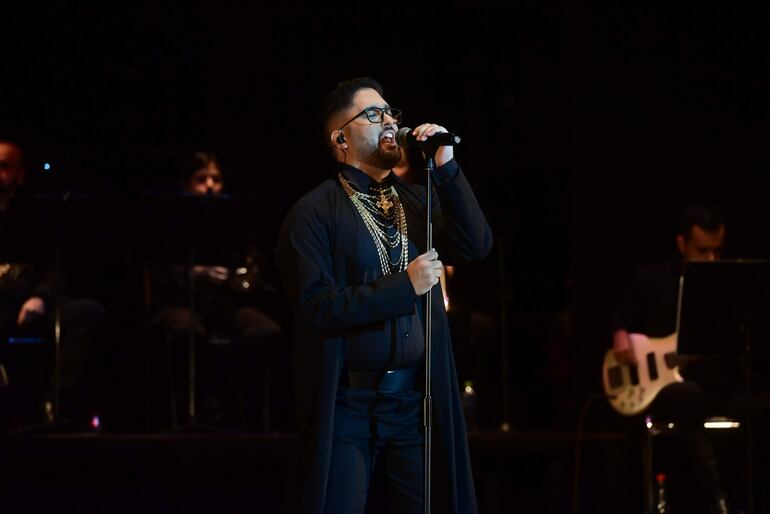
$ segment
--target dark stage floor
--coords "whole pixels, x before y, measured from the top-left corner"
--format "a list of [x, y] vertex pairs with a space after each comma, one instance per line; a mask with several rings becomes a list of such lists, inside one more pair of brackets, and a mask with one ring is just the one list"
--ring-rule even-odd
[[[223, 514], [280, 512], [293, 437], [285, 434], [263, 435], [179, 434], [122, 435], [81, 433], [15, 436], [1, 442], [0, 470], [3, 489], [0, 511], [4, 514], [29, 513], [148, 513]], [[574, 513], [573, 495], [576, 435], [544, 432], [505, 434], [482, 432], [470, 435], [470, 443], [481, 513]], [[582, 438], [578, 497], [578, 513], [642, 514], [640, 449], [629, 443], [623, 433], [589, 433]], [[676, 459], [664, 439], [659, 444], [658, 466], [677, 472]], [[387, 512], [387, 493], [375, 487], [371, 493], [369, 513]], [[735, 441], [716, 439], [718, 450], [733, 445], [733, 461], [727, 461], [728, 466], [740, 468], [740, 452]]]
[[[142, 512], [231, 513], [279, 512], [293, 437], [289, 435], [255, 435], [243, 436], [208, 434], [105, 435], [101, 434], [65, 434], [13, 437], [3, 442], [2, 481], [6, 488], [1, 511], [5, 513], [29, 512], [126, 513]], [[571, 508], [572, 475], [575, 443], [574, 435], [538, 433], [506, 435], [479, 432], [471, 437], [471, 445], [482, 512], [569, 512]], [[587, 507], [600, 493], [585, 485], [592, 482], [625, 448], [624, 438], [619, 433], [587, 434], [584, 439], [581, 487], [583, 512], [598, 512], [595, 507]], [[379, 512], [387, 502], [385, 492], [374, 488], [369, 512]]]

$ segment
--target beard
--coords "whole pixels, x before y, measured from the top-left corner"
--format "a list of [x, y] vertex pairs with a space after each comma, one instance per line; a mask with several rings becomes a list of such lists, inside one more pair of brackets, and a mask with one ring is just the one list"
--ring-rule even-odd
[[379, 143], [367, 156], [364, 162], [379, 169], [389, 170], [398, 164], [401, 159], [401, 148], [395, 144], [391, 147], [386, 147]]

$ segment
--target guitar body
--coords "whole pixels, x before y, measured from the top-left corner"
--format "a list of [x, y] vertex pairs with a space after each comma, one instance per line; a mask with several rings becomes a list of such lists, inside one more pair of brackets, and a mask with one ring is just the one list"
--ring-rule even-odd
[[618, 364], [612, 349], [607, 352], [604, 359], [602, 373], [604, 390], [613, 408], [622, 415], [631, 416], [642, 412], [650, 405], [661, 389], [670, 384], [683, 381], [677, 366], [677, 333], [664, 338], [650, 338], [641, 334], [629, 334], [638, 363], [637, 367]]

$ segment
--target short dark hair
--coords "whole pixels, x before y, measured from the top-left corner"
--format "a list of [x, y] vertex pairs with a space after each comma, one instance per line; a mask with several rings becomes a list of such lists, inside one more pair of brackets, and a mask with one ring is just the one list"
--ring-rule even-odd
[[197, 171], [212, 164], [219, 166], [218, 159], [216, 155], [210, 152], [202, 151], [197, 151], [192, 154], [187, 164], [186, 171], [186, 176], [189, 177]]
[[694, 226], [697, 226], [710, 233], [717, 232], [725, 223], [724, 217], [721, 211], [715, 207], [702, 205], [693, 205], [683, 210], [680, 216], [679, 223], [679, 234], [688, 239]]
[[222, 173], [222, 168], [219, 159], [216, 154], [208, 151], [196, 151], [186, 157], [182, 158], [176, 168], [178, 185], [184, 188], [193, 175], [199, 170], [213, 164], [219, 168]]
[[383, 88], [380, 83], [369, 77], [361, 77], [344, 80], [338, 83], [335, 88], [327, 95], [322, 104], [321, 116], [322, 128], [325, 136], [331, 119], [338, 113], [346, 109], [352, 104], [355, 94], [362, 89], [373, 89], [382, 96], [384, 96]]

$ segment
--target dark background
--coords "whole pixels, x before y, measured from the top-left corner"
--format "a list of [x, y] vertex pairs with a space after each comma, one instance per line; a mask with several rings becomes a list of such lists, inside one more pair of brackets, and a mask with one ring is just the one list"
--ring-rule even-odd
[[[599, 362], [610, 341], [608, 319], [614, 302], [635, 266], [673, 257], [677, 212], [690, 203], [715, 202], [727, 213], [729, 256], [770, 257], [766, 226], [770, 123], [768, 119], [770, 47], [766, 25], [770, 9], [745, 0], [627, 1], [394, 2], [373, 5], [333, 1], [314, 8], [290, 0], [266, 6], [251, 2], [110, 2], [110, 6], [75, 2], [6, 5], [0, 23], [0, 137], [18, 142], [26, 152], [30, 181], [42, 189], [124, 195], [173, 186], [180, 161], [195, 149], [209, 149], [221, 156], [231, 190], [255, 196], [254, 209], [262, 244], [270, 255], [282, 218], [294, 200], [325, 177], [316, 116], [320, 100], [340, 79], [369, 74], [383, 83], [389, 104], [404, 109], [408, 127], [428, 121], [440, 123], [465, 137], [457, 154], [496, 232], [496, 250], [480, 267], [466, 272], [474, 286], [466, 301], [499, 321], [506, 311], [514, 424], [524, 428], [574, 428], [574, 417], [584, 398], [600, 389]], [[141, 294], [132, 276], [120, 276], [122, 296]], [[98, 297], [116, 296], [101, 281], [90, 293]], [[109, 252], [97, 257], [117, 263], [123, 257]], [[44, 161], [53, 164], [52, 172], [42, 171]]]

